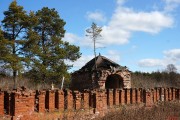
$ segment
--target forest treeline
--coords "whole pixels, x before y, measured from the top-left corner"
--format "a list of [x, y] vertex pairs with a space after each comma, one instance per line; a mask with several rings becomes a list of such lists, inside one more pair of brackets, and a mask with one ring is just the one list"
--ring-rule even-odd
[[145, 88], [162, 87], [175, 87], [180, 88], [180, 75], [177, 71], [177, 69], [175, 65], [171, 64], [169, 64], [165, 70], [152, 72], [151, 73], [145, 72], [141, 72], [135, 71], [137, 72], [132, 72], [132, 87], [140, 87]]

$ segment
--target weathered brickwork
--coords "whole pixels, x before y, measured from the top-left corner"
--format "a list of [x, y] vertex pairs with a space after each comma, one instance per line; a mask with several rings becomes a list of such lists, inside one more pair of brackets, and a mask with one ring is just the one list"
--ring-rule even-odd
[[[174, 88], [155, 88], [146, 90], [141, 88], [135, 89], [136, 88], [132, 89], [105, 89], [103, 90], [99, 89], [91, 91], [89, 90], [85, 90], [81, 92], [80, 91], [62, 90], [54, 90], [30, 91], [24, 90], [8, 91], [10, 92], [4, 91], [0, 91], [0, 116], [7, 115], [12, 116], [12, 120], [17, 119], [19, 119], [18, 116], [24, 116], [24, 120], [26, 120], [26, 117], [30, 119], [29, 115], [34, 114], [42, 113], [43, 114], [54, 112], [56, 109], [60, 112], [67, 111], [86, 110], [91, 111], [92, 109], [92, 113], [97, 113], [103, 115], [108, 112], [108, 109], [113, 109], [119, 106], [126, 104], [144, 103], [146, 107], [151, 107], [155, 103], [159, 101], [165, 101], [180, 100], [180, 89]], [[60, 119], [63, 116], [59, 116]]]
[[4, 92], [0, 91], [0, 115], [4, 115]]
[[55, 93], [55, 108], [59, 110], [59, 111], [63, 111], [65, 108], [64, 102], [65, 104], [64, 99], [65, 99], [64, 96], [64, 92], [61, 90], [57, 90]]
[[45, 107], [48, 111], [53, 112], [55, 109], [55, 91], [53, 90], [48, 90], [50, 91], [46, 91], [45, 102]]
[[120, 90], [118, 89], [114, 89], [113, 93], [114, 99], [113, 103], [114, 101], [114, 105], [119, 106], [120, 104]]
[[44, 113], [45, 111], [45, 99], [46, 91], [36, 91], [36, 99], [37, 97], [36, 101], [37, 107], [37, 111], [40, 112]]

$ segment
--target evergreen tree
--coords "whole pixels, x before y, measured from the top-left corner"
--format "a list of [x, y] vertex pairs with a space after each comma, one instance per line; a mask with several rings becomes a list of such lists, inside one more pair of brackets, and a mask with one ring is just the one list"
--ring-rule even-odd
[[71, 45], [67, 42], [61, 40], [64, 36], [65, 32], [64, 28], [65, 22], [60, 17], [55, 9], [49, 9], [47, 6], [36, 12], [36, 16], [38, 20], [38, 22], [28, 33], [28, 37], [27, 35], [28, 42], [26, 43], [33, 43], [26, 46], [26, 50], [28, 51], [28, 55], [31, 59], [30, 68], [30, 75], [39, 80], [43, 80], [43, 82], [47, 81], [56, 82], [62, 78], [62, 76], [66, 76], [65, 77], [69, 76], [67, 70], [71, 67], [65, 63], [65, 60], [75, 61], [76, 60], [80, 57], [79, 47], [72, 45]]
[[[26, 13], [26, 11], [24, 11], [22, 6], [18, 6], [16, 1], [13, 1], [10, 5], [8, 10], [4, 12], [5, 17], [4, 18], [2, 21], [3, 28], [4, 32], [4, 37], [8, 40], [2, 41], [6, 49], [0, 49], [0, 52], [7, 51], [7, 53], [5, 53], [1, 56], [0, 60], [3, 62], [4, 66], [4, 67], [8, 68], [7, 67], [13, 71], [14, 87], [15, 89], [16, 87], [16, 80], [18, 71], [20, 71], [23, 67], [22, 63], [25, 62], [25, 59], [22, 51], [24, 42], [22, 38], [23, 38], [23, 34], [26, 30], [26, 28], [28, 25], [28, 16]], [[3, 46], [2, 44], [1, 46]], [[3, 56], [5, 57], [2, 57]]]

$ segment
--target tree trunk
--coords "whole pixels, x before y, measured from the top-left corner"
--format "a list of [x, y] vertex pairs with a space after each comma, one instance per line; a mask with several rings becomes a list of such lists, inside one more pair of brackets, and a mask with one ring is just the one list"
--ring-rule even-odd
[[13, 75], [14, 87], [13, 89], [16, 89], [17, 88], [16, 83], [17, 85], [17, 71], [15, 70], [13, 70]]

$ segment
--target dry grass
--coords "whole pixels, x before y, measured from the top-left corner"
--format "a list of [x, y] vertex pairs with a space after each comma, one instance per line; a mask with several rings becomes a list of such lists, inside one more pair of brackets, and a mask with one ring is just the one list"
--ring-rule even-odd
[[176, 120], [180, 119], [180, 103], [178, 102], [165, 102], [163, 103], [159, 103], [159, 104], [154, 106], [151, 108], [141, 107], [131, 108], [131, 109], [127, 107], [122, 107], [124, 108], [118, 111], [109, 113], [103, 117], [95, 119], [98, 120], [171, 120]]
[[[23, 78], [18, 78], [17, 81], [16, 87], [19, 88], [23, 86], [24, 86], [28, 89], [34, 90], [49, 89], [51, 88], [51, 84], [46, 84], [46, 83], [44, 84], [36, 83], [29, 79]], [[14, 82], [12, 78], [10, 77], [0, 77], [0, 89], [3, 90], [12, 90], [14, 87]]]

